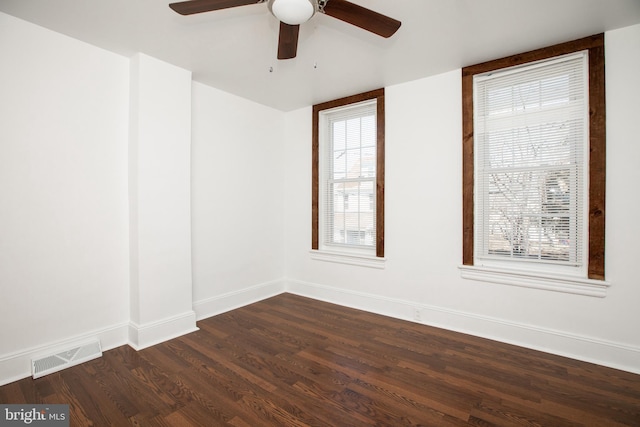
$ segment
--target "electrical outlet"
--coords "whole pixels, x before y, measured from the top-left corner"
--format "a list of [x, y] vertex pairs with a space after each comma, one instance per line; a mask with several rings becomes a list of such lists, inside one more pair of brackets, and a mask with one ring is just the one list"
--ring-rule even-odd
[[420, 308], [416, 307], [414, 307], [413, 312], [413, 316], [414, 320], [419, 322], [422, 320], [421, 317], [421, 312]]

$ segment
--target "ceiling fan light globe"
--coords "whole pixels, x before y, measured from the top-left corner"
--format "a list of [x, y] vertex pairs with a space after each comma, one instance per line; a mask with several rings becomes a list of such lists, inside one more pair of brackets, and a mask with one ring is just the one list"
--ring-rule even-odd
[[282, 22], [291, 25], [299, 25], [309, 20], [315, 13], [317, 9], [317, 1], [313, 0], [269, 0], [269, 8], [274, 16]]

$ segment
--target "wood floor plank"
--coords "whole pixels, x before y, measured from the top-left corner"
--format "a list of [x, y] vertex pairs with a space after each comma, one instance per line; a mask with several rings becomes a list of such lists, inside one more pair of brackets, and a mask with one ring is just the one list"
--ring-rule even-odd
[[72, 426], [308, 426], [526, 426], [640, 426], [640, 376], [630, 373], [411, 322], [407, 322], [289, 294], [284, 294], [198, 322], [199, 331], [137, 352], [126, 345], [106, 352], [100, 358], [36, 380], [25, 379], [0, 387], [0, 403], [69, 403]]

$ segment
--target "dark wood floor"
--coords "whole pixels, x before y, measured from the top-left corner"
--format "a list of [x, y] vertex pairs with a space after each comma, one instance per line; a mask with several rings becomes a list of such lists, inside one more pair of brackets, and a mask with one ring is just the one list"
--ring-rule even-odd
[[103, 357], [37, 380], [26, 379], [0, 387], [0, 403], [70, 403], [71, 426], [126, 426], [211, 426], [222, 425], [245, 426], [402, 426], [406, 425], [453, 426], [640, 426], [640, 376], [595, 365], [320, 302], [289, 294], [285, 294], [199, 322], [199, 331], [138, 352], [126, 346], [105, 352]]

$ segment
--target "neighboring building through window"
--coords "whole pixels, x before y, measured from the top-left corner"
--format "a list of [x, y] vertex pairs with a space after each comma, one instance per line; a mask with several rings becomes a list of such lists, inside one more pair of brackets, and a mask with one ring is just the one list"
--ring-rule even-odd
[[605, 159], [604, 62], [604, 35], [599, 35], [463, 69], [463, 265], [518, 270], [549, 275], [570, 275], [587, 279], [604, 280], [604, 205]]
[[335, 252], [383, 257], [384, 251], [384, 89], [369, 92], [313, 106], [313, 188], [312, 249]]

